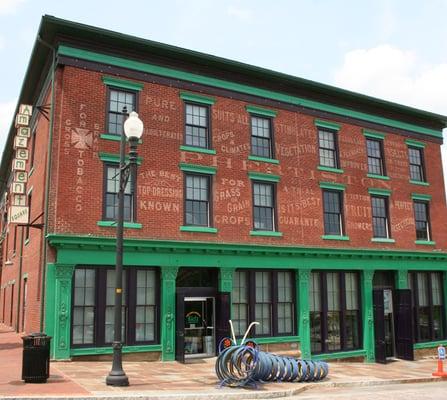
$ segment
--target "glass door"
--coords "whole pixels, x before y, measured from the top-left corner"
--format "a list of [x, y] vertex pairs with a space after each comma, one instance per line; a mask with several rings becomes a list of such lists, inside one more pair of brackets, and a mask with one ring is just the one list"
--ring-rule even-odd
[[186, 358], [192, 358], [211, 357], [215, 355], [215, 306], [213, 297], [185, 297], [184, 304], [184, 353]]

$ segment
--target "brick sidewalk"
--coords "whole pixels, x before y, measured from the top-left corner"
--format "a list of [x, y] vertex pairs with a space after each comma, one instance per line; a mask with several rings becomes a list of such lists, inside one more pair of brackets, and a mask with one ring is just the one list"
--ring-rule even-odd
[[[111, 362], [51, 362], [51, 377], [46, 384], [26, 384], [21, 381], [22, 343], [19, 335], [0, 325], [0, 396], [16, 397], [43, 396], [112, 396], [125, 397], [134, 395], [143, 396], [178, 395], [182, 393], [188, 396], [205, 397], [209, 399], [219, 397], [227, 399], [231, 398], [280, 397], [306, 389], [306, 384], [298, 383], [274, 383], [263, 385], [256, 391], [225, 388], [220, 389], [214, 370], [214, 359], [197, 360], [193, 363], [181, 364], [174, 362], [124, 362], [124, 368], [129, 378], [130, 386], [122, 388], [105, 386], [104, 380], [111, 367]], [[423, 360], [415, 362], [397, 361], [385, 365], [357, 363], [331, 363], [329, 376], [324, 382], [312, 384], [325, 386], [340, 385], [367, 385], [417, 381], [419, 382], [432, 380], [431, 374], [436, 368], [436, 360]]]

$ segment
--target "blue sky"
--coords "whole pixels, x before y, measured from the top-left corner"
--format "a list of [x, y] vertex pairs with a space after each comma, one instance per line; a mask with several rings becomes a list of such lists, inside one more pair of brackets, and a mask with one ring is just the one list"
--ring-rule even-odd
[[447, 30], [445, 26], [447, 11], [447, 0], [403, 1], [302, 0], [251, 1], [235, 0], [105, 1], [0, 0], [0, 147], [3, 148], [4, 139], [10, 123], [41, 16], [47, 14], [237, 60], [375, 96], [447, 115]]

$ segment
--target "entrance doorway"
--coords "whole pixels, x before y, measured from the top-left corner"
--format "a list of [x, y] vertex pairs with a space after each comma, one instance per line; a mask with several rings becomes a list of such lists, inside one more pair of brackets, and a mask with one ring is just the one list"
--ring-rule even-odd
[[411, 311], [411, 290], [407, 289], [373, 289], [374, 320], [375, 348], [375, 361], [381, 363], [385, 363], [392, 358], [395, 357], [407, 360], [414, 360], [413, 345], [413, 323]]
[[185, 297], [184, 302], [184, 352], [185, 358], [196, 358], [211, 357], [215, 355], [215, 297]]

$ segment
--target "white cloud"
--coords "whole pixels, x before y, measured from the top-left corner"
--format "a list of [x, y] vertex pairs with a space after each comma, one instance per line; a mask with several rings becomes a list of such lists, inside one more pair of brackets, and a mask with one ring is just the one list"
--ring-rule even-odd
[[0, 15], [13, 14], [20, 5], [26, 1], [27, 0], [0, 0]]
[[343, 64], [335, 73], [334, 85], [359, 92], [438, 113], [447, 114], [447, 97], [445, 87], [447, 80], [447, 63], [435, 64], [427, 64], [413, 52], [407, 51], [386, 44], [369, 49], [361, 49], [349, 51], [345, 55]]
[[4, 145], [9, 131], [9, 129], [13, 120], [13, 114], [15, 110], [16, 102], [15, 100], [12, 101], [0, 102], [0, 157], [3, 150]]
[[252, 10], [241, 8], [233, 5], [229, 5], [227, 9], [227, 14], [232, 17], [234, 17], [240, 20], [244, 21], [248, 21], [252, 20], [253, 15], [251, 11]]

